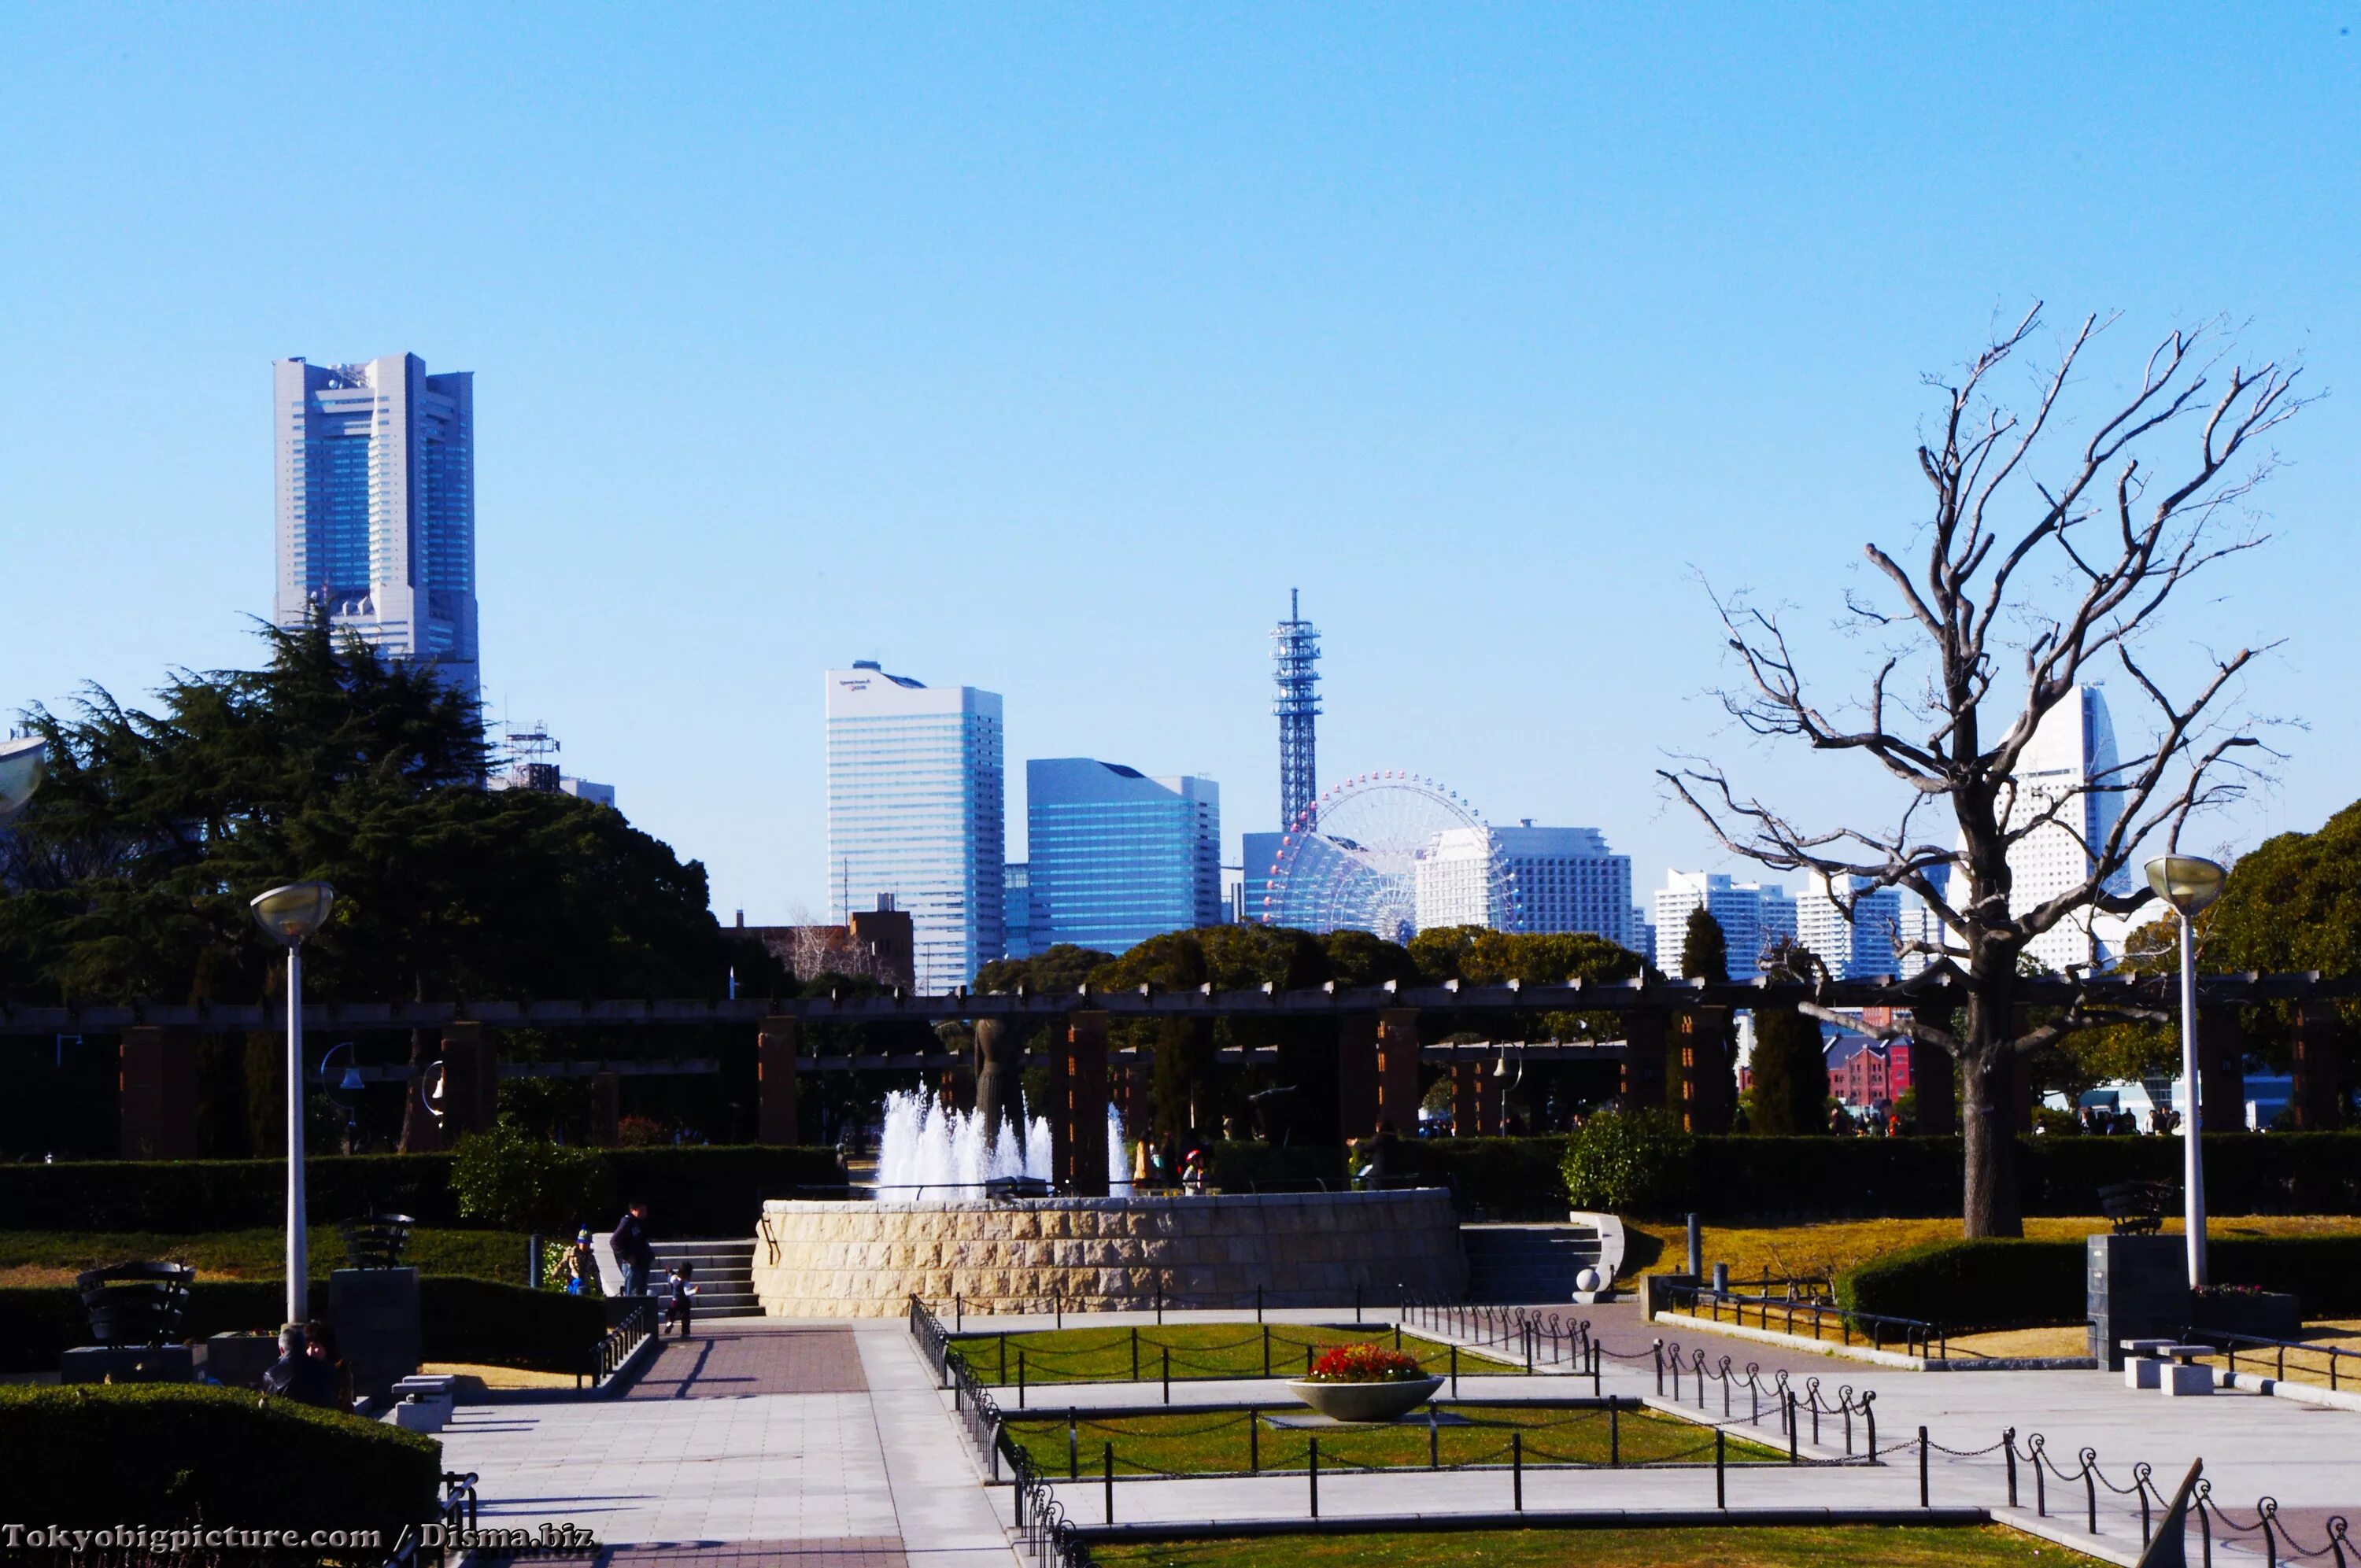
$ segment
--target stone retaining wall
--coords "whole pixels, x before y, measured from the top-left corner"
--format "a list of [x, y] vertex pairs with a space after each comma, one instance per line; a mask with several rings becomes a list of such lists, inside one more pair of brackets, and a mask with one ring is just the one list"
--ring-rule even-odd
[[1400, 1291], [1455, 1299], [1465, 1287], [1466, 1266], [1450, 1196], [1441, 1189], [1406, 1191], [949, 1201], [938, 1203], [767, 1201], [754, 1251], [754, 1288], [768, 1316], [888, 1316], [902, 1311], [911, 1295], [947, 1305], [956, 1294], [978, 1310], [1119, 1310], [1152, 1306], [1159, 1288], [1168, 1305], [1250, 1307], [1260, 1286], [1269, 1306], [1349, 1306], [1358, 1286], [1374, 1303]]

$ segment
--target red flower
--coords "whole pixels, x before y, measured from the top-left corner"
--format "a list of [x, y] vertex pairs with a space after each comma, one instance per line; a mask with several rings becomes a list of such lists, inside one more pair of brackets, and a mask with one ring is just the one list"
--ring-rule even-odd
[[1356, 1383], [1411, 1380], [1423, 1376], [1415, 1357], [1401, 1352], [1388, 1349], [1371, 1342], [1334, 1347], [1318, 1356], [1309, 1375], [1310, 1381]]

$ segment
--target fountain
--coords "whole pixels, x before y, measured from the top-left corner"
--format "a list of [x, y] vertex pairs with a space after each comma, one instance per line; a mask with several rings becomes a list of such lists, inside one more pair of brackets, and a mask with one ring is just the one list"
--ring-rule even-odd
[[[1466, 1274], [1450, 1194], [1444, 1190], [1135, 1192], [1123, 1122], [1108, 1095], [1105, 1014], [1084, 1010], [1069, 1015], [1047, 1117], [1031, 1117], [1022, 1097], [1023, 1045], [998, 1019], [978, 1020], [974, 1031], [976, 1103], [972, 1113], [943, 1105], [925, 1091], [887, 1096], [877, 1180], [868, 1195], [845, 1201], [766, 1200], [755, 1245], [754, 1288], [767, 1315], [788, 1318], [896, 1315], [917, 1296], [941, 1309], [982, 1313], [1188, 1307], [1345, 1307], [1401, 1293], [1455, 1297]], [[1105, 1116], [1104, 1185], [1060, 1161], [1095, 1160], [1099, 1116]]]
[[[1025, 1118], [1020, 1106], [1007, 1130], [1021, 1135], [988, 1136], [985, 1110], [966, 1113], [941, 1105], [926, 1091], [895, 1091], [886, 1095], [874, 1194], [879, 1201], [901, 1203], [978, 1196], [993, 1182], [1026, 1179], [1047, 1185], [1052, 1179], [1052, 1135], [1046, 1118]], [[1108, 1174], [1111, 1196], [1126, 1197], [1132, 1189], [1124, 1124], [1119, 1110], [1111, 1104], [1107, 1111]]]

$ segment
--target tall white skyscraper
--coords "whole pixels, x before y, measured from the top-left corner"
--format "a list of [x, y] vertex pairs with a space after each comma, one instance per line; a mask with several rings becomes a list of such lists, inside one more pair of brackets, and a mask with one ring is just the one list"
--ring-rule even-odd
[[[2015, 776], [2016, 790], [2007, 820], [2011, 827], [2037, 821], [2055, 811], [2058, 819], [2043, 822], [2010, 850], [2011, 914], [2021, 914], [2082, 883], [2093, 865], [2092, 849], [2102, 845], [2121, 814], [2121, 795], [2108, 786], [2121, 784], [2114, 738], [2105, 700], [2097, 686], [2081, 686], [2048, 712], [2020, 759]], [[2101, 916], [2095, 935], [2086, 910], [2061, 922], [2028, 945], [2026, 951], [2049, 969], [2061, 970], [2112, 956], [2109, 927], [2121, 924]], [[2108, 892], [2128, 893], [2131, 874], [2126, 868], [2108, 881]]]
[[1729, 978], [1744, 981], [1760, 971], [1763, 951], [1776, 938], [1797, 937], [1797, 905], [1779, 885], [1756, 883], [1738, 883], [1726, 874], [1668, 870], [1665, 885], [1653, 895], [1655, 966], [1666, 975], [1677, 975], [1690, 913], [1702, 905], [1714, 916], [1725, 937]]
[[1421, 929], [1456, 925], [1504, 927], [1508, 915], [1493, 888], [1503, 883], [1514, 889], [1518, 929], [1530, 933], [1588, 932], [1630, 948], [1634, 940], [1629, 857], [1612, 853], [1597, 828], [1536, 827], [1529, 820], [1517, 827], [1449, 829], [1440, 834], [1415, 869], [1416, 922]]
[[1042, 916], [1030, 939], [1037, 948], [1062, 943], [1119, 953], [1158, 934], [1224, 923], [1220, 860], [1220, 795], [1216, 782], [1195, 776], [1149, 777], [1132, 768], [1088, 758], [1028, 760], [1027, 799], [1031, 908]]
[[917, 988], [932, 993], [972, 981], [980, 965], [1003, 956], [1005, 788], [1002, 697], [972, 687], [929, 687], [863, 660], [826, 674], [829, 842], [831, 909], [838, 924], [884, 892], [913, 919]]
[[432, 661], [450, 685], [473, 696], [479, 688], [475, 554], [472, 372], [428, 375], [421, 358], [405, 353], [354, 365], [323, 366], [294, 357], [274, 363], [277, 513], [275, 621], [285, 628], [302, 625], [312, 605], [324, 605], [334, 626], [351, 630], [390, 657]]

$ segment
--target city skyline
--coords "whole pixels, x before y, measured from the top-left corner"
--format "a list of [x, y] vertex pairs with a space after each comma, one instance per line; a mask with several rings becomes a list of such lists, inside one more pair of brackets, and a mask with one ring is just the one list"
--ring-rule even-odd
[[[2356, 226], [2354, 45], [2308, 14], [2270, 14], [2227, 38], [2196, 13], [2163, 12], [2129, 39], [2103, 17], [1902, 17], [1862, 8], [1805, 23], [1710, 9], [1650, 26], [1534, 11], [1372, 22], [1340, 72], [1330, 32], [1306, 18], [1111, 19], [1083, 35], [978, 16], [926, 34], [840, 16], [803, 26], [733, 12], [693, 37], [633, 17], [580, 29], [535, 77], [510, 69], [532, 31], [503, 18], [179, 16], [168, 27], [20, 11], [0, 22], [20, 165], [14, 233], [60, 240], [0, 246], [21, 356], [43, 372], [0, 388], [0, 503], [14, 570], [42, 587], [12, 609], [0, 708], [69, 705], [87, 680], [137, 703], [177, 669], [252, 664], [252, 618], [272, 619], [272, 434], [263, 367], [292, 353], [407, 352], [473, 371], [483, 692], [496, 720], [546, 718], [575, 765], [618, 786], [635, 823], [709, 868], [715, 908], [774, 921], [829, 904], [822, 747], [797, 698], [807, 672], [857, 655], [1009, 694], [1008, 756], [1111, 756], [1222, 784], [1227, 863], [1242, 833], [1279, 828], [1268, 635], [1294, 587], [1321, 633], [1322, 773], [1434, 771], [1502, 820], [1597, 823], [1635, 864], [1749, 872], [1663, 800], [1652, 770], [1672, 757], [1721, 750], [1767, 798], [1812, 801], [1837, 820], [1891, 817], [1894, 800], [1812, 758], [1753, 755], [1710, 694], [1731, 680], [1705, 585], [1795, 607], [1802, 635], [1839, 614], [1865, 538], [1905, 543], [1925, 506], [1913, 449], [1929, 409], [1922, 385], [2039, 298], [2060, 333], [2088, 310], [2125, 312], [2088, 372], [2119, 380], [2158, 331], [2226, 313], [2258, 356], [2304, 358], [2307, 386], [2339, 387], [2361, 355], [2361, 306], [2341, 268]], [[2283, 783], [2185, 840], [2216, 855], [2323, 820], [2361, 767], [2361, 719], [2320, 696], [2361, 652], [2336, 526], [2361, 470], [2353, 400], [2328, 398], [2285, 433], [2290, 466], [2255, 498], [2278, 540], [2225, 569], [2148, 650], [2169, 682], [2214, 644], [2283, 642], [2245, 674], [2245, 706], [2311, 724], [2277, 731]], [[333, 145], [284, 137], [282, 85], [366, 70], [428, 85], [441, 105], [358, 181]], [[2319, 133], [2291, 139], [2242, 121], [2169, 157], [2126, 141], [2124, 124], [2265, 95]], [[2136, 689], [2117, 671], [2107, 686], [2126, 755], [2139, 738]], [[2085, 222], [2027, 226], [2023, 212], [2072, 210]]]

